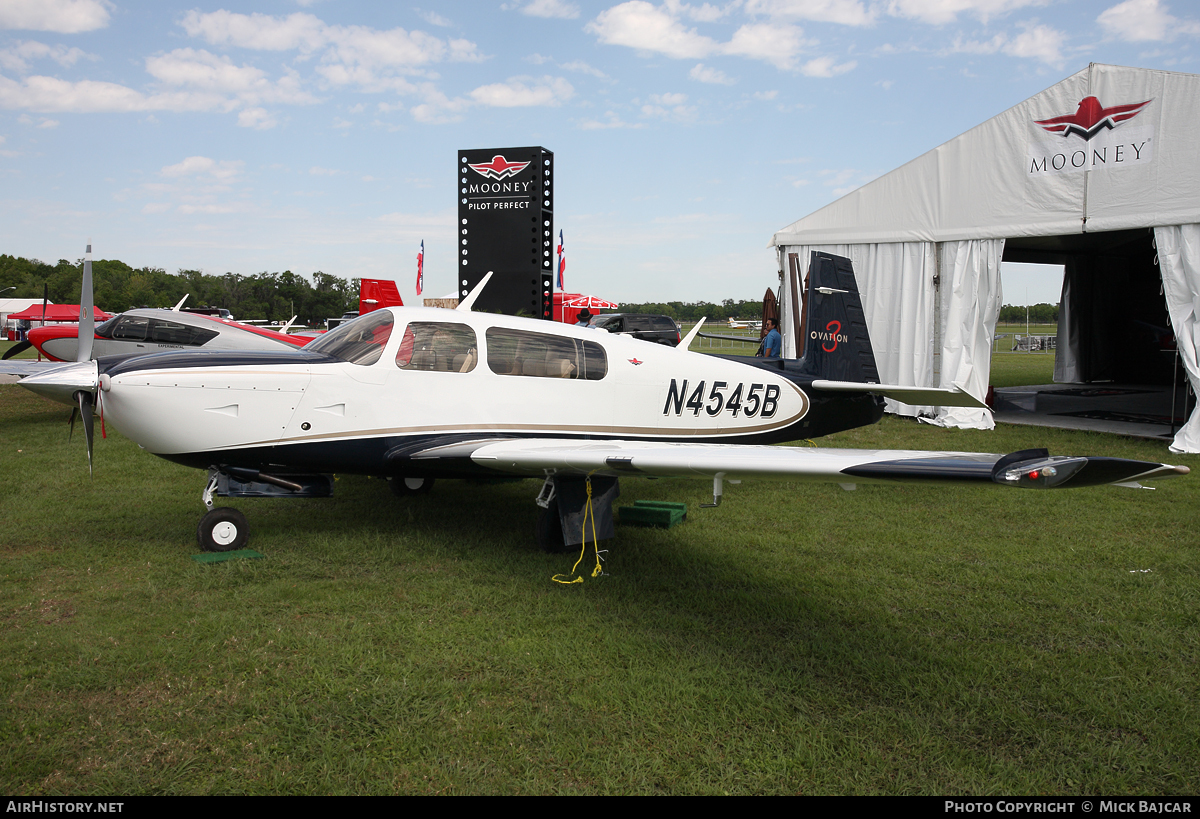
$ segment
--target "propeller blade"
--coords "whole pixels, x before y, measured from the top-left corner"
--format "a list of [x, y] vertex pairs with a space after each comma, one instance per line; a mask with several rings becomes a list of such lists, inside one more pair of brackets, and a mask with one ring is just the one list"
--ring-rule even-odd
[[[69, 443], [73, 441], [73, 432], [76, 418], [78, 417], [79, 411], [79, 406], [73, 406], [69, 420]], [[79, 396], [79, 393], [75, 394]]]
[[76, 362], [91, 360], [94, 338], [94, 307], [92, 273], [92, 254], [91, 245], [89, 240], [84, 263], [80, 305], [80, 315]]
[[32, 346], [31, 342], [25, 341], [17, 342], [14, 346], [8, 349], [3, 355], [0, 360], [7, 360], [19, 354]]
[[94, 423], [93, 403], [95, 398], [91, 393], [80, 391], [77, 395], [83, 420], [83, 424], [89, 467], [89, 477], [93, 476]]

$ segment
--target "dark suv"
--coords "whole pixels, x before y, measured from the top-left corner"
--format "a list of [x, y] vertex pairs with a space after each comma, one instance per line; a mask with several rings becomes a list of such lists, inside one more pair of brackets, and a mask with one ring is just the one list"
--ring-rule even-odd
[[589, 325], [612, 333], [630, 335], [638, 339], [673, 346], [677, 346], [681, 339], [680, 328], [671, 317], [661, 315], [639, 314], [617, 314], [598, 315], [590, 320]]

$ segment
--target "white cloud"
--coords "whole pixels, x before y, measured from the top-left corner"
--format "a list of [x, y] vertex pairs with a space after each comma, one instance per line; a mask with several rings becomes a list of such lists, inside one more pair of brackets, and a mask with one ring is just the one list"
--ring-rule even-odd
[[697, 81], [712, 84], [731, 85], [736, 82], [727, 76], [720, 70], [706, 66], [702, 63], [699, 63], [688, 73], [691, 78]]
[[607, 79], [607, 75], [579, 59], [571, 62], [559, 65], [563, 69], [591, 75], [601, 79]]
[[243, 102], [249, 104], [268, 102], [295, 104], [308, 104], [317, 102], [317, 98], [301, 89], [298, 75], [291, 71], [275, 83], [270, 81], [262, 70], [248, 65], [237, 66], [227, 57], [215, 55], [203, 50], [186, 48], [175, 50], [167, 54], [146, 58], [146, 70], [158, 80], [169, 85], [190, 87], [225, 95], [233, 95]]
[[235, 104], [220, 95], [202, 92], [175, 92], [147, 95], [118, 84], [94, 81], [69, 82], [46, 76], [30, 76], [19, 82], [0, 76], [0, 108], [49, 112], [93, 113], [98, 112], [138, 112], [156, 110], [187, 111], [227, 110]]
[[470, 99], [482, 105], [497, 107], [559, 106], [574, 95], [574, 89], [565, 79], [546, 76], [538, 80], [521, 77], [511, 78], [507, 81], [478, 87], [469, 93]]
[[230, 45], [259, 50], [293, 50], [312, 51], [322, 47], [328, 42], [327, 27], [319, 18], [307, 13], [295, 13], [282, 18], [256, 13], [245, 15], [223, 10], [206, 14], [193, 10], [186, 13], [180, 24], [190, 36], [203, 38], [212, 45]]
[[1195, 35], [1200, 33], [1200, 22], [1193, 20], [1182, 20], [1171, 15], [1167, 6], [1156, 0], [1128, 0], [1105, 10], [1097, 17], [1097, 21], [1109, 36], [1132, 42], [1163, 41], [1172, 39], [1179, 33]]
[[854, 26], [870, 25], [876, 17], [876, 10], [866, 8], [860, 0], [748, 0], [744, 8], [748, 14], [769, 16], [774, 19], [798, 19]]
[[[425, 94], [425, 101], [411, 108], [409, 113], [419, 122], [430, 124], [440, 124], [456, 122], [462, 119], [463, 112], [470, 106], [471, 101], [461, 98], [450, 99], [435, 89], [428, 89]], [[381, 111], [390, 110], [382, 104], [378, 107]]]
[[1003, 51], [1010, 56], [1038, 60], [1054, 67], [1061, 67], [1064, 62], [1062, 50], [1065, 40], [1065, 34], [1050, 27], [1033, 23], [1021, 23], [1023, 31], [1004, 46]]
[[170, 203], [160, 202], [151, 202], [142, 207], [141, 213], [150, 215], [165, 212], [170, 210], [172, 206]]
[[558, 0], [532, 0], [520, 8], [521, 12], [526, 15], [545, 18], [573, 19], [579, 16], [579, 9], [575, 4]]
[[238, 125], [241, 127], [247, 127], [259, 130], [267, 130], [274, 127], [277, 123], [276, 119], [264, 109], [260, 107], [252, 107], [241, 110], [238, 115]]
[[716, 51], [719, 46], [711, 38], [697, 34], [695, 30], [686, 28], [668, 12], [643, 0], [631, 0], [604, 11], [585, 27], [585, 31], [594, 34], [604, 43], [625, 46], [644, 51], [656, 52], [677, 58], [702, 58]]
[[105, 0], [3, 0], [0, 4], [0, 29], [18, 29], [50, 31], [61, 33], [78, 33], [104, 28], [109, 23], [111, 4]]
[[778, 94], [778, 90], [770, 90], [768, 91], [756, 92], [752, 95], [756, 100], [763, 101], [769, 101], [775, 99]]
[[1023, 30], [1013, 38], [1002, 32], [985, 41], [956, 39], [947, 50], [947, 53], [993, 54], [998, 52], [1014, 57], [1039, 60], [1054, 67], [1060, 67], [1065, 62], [1062, 51], [1066, 38], [1063, 33], [1044, 25], [1040, 25], [1033, 21], [1027, 21], [1018, 24]]
[[312, 166], [309, 171], [309, 175], [320, 176], [333, 176], [341, 173], [335, 169], [331, 169], [318, 166]]
[[1050, 0], [889, 0], [887, 4], [887, 12], [893, 16], [915, 19], [928, 24], [939, 25], [954, 22], [960, 14], [970, 14], [984, 21], [1029, 6], [1046, 4]]
[[818, 176], [823, 177], [823, 184], [830, 188], [834, 195], [840, 197], [858, 188], [877, 177], [877, 174], [872, 174], [855, 169], [845, 169], [837, 170], [827, 169], [818, 172]]
[[247, 203], [228, 203], [224, 204], [206, 203], [193, 203], [179, 205], [178, 212], [187, 215], [195, 214], [212, 215], [219, 215], [245, 212], [251, 209]]
[[208, 176], [221, 181], [229, 181], [240, 174], [244, 165], [242, 160], [224, 160], [218, 161], [208, 157], [200, 156], [191, 156], [176, 164], [162, 168], [160, 172], [161, 176], [169, 178]]
[[764, 60], [782, 69], [789, 69], [793, 67], [797, 56], [806, 44], [802, 36], [802, 29], [788, 24], [748, 24], [738, 28], [730, 42], [723, 47], [724, 53]]
[[641, 112], [643, 116], [678, 122], [689, 122], [694, 120], [697, 109], [693, 106], [686, 106], [687, 95], [680, 93], [668, 93], [659, 95], [650, 95], [651, 104], [642, 105]]
[[40, 129], [50, 129], [57, 128], [60, 123], [59, 121], [47, 118], [43, 118], [41, 122], [36, 126]]
[[432, 11], [425, 11], [417, 10], [418, 15], [429, 24], [441, 27], [449, 27], [453, 25], [452, 21]]
[[728, 43], [721, 43], [686, 26], [679, 19], [679, 15], [702, 16], [702, 11], [669, 0], [660, 7], [643, 0], [631, 0], [602, 12], [584, 30], [595, 35], [604, 43], [629, 47], [640, 51], [660, 53], [676, 59], [693, 59], [725, 54], [763, 60], [783, 69], [793, 68], [800, 50], [808, 44], [803, 38], [801, 29], [788, 23], [747, 23], [736, 30]]
[[0, 49], [0, 66], [14, 71], [25, 72], [30, 61], [40, 59], [51, 59], [65, 67], [69, 67], [82, 58], [97, 59], [94, 55], [90, 55], [76, 47], [67, 48], [61, 45], [51, 46], [35, 41], [23, 41], [9, 48]]
[[246, 15], [222, 10], [205, 14], [194, 10], [186, 14], [181, 24], [189, 35], [204, 38], [209, 44], [275, 51], [298, 50], [305, 54], [325, 49], [322, 61], [354, 65], [413, 69], [449, 58], [456, 61], [476, 61], [482, 58], [474, 43], [461, 39], [444, 40], [419, 30], [408, 31], [402, 28], [383, 30], [362, 26], [330, 26], [312, 14], [297, 12], [282, 18], [257, 13]]
[[614, 128], [626, 128], [639, 129], [645, 126], [641, 123], [631, 123], [623, 121], [618, 114], [610, 110], [605, 112], [605, 118], [602, 120], [585, 120], [580, 122], [578, 127], [582, 130], [613, 129]]
[[714, 22], [727, 16], [731, 10], [739, 5], [739, 0], [734, 0], [724, 7], [714, 6], [708, 3], [704, 3], [699, 6], [694, 6], [674, 0], [665, 0], [664, 5], [674, 14], [686, 16], [690, 19], [700, 22]]
[[806, 62], [801, 68], [801, 73], [808, 77], [830, 78], [847, 72], [856, 68], [856, 60], [836, 65], [833, 57], [820, 57]]
[[408, 31], [402, 28], [384, 30], [363, 26], [330, 26], [312, 14], [299, 12], [279, 17], [255, 13], [247, 15], [223, 10], [211, 13], [188, 11], [181, 24], [187, 33], [215, 45], [274, 51], [296, 50], [304, 57], [319, 55], [319, 64], [315, 70], [325, 82], [335, 86], [353, 85], [366, 92], [392, 91], [401, 94], [413, 93], [419, 89], [403, 76], [426, 73], [429, 66], [442, 61], [477, 62], [484, 59], [473, 42], [463, 39], [444, 40], [419, 30]]

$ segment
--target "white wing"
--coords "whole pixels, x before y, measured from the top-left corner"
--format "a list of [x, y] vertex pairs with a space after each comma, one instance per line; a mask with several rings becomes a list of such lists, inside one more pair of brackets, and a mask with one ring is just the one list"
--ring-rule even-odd
[[465, 458], [502, 474], [537, 476], [556, 474], [623, 476], [687, 476], [731, 479], [760, 478], [843, 483], [880, 483], [903, 482], [990, 484], [1043, 488], [1127, 484], [1146, 479], [1188, 474], [1188, 467], [1101, 457], [1049, 456], [1045, 450], [1030, 450], [1003, 456], [985, 453], [813, 448], [794, 446], [744, 446], [740, 445], [668, 443], [615, 440], [593, 441], [535, 438], [474, 441], [430, 448], [407, 456], [414, 461]]

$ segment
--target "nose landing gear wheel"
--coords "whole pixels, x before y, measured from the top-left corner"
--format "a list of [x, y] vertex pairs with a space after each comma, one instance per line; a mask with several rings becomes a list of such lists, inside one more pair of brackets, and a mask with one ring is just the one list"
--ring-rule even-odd
[[432, 489], [434, 478], [422, 477], [390, 477], [388, 481], [389, 486], [394, 494], [398, 497], [408, 497], [417, 495], [426, 494]]
[[244, 515], [238, 510], [226, 507], [213, 509], [202, 517], [197, 529], [197, 540], [202, 551], [221, 552], [237, 550], [244, 547], [248, 539], [248, 524]]

